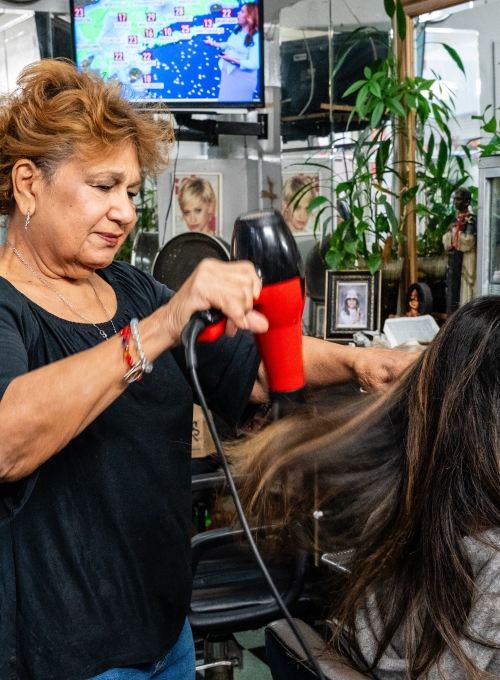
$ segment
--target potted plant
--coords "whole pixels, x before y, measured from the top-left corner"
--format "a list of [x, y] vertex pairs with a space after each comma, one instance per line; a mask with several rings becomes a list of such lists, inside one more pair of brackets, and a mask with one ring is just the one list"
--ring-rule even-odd
[[[329, 247], [325, 255], [326, 264], [333, 269], [347, 269], [362, 264], [373, 274], [382, 268], [383, 292], [383, 317], [396, 312], [398, 284], [402, 263], [398, 256], [400, 243], [404, 240], [402, 225], [406, 218], [406, 213], [418, 193], [425, 196], [425, 204], [419, 204], [419, 214], [429, 211], [428, 217], [438, 217], [438, 201], [442, 192], [467, 178], [463, 158], [453, 153], [451, 136], [448, 124], [453, 115], [452, 108], [443, 97], [439, 78], [427, 79], [419, 77], [399, 79], [395, 55], [390, 51], [387, 59], [377, 61], [365, 69], [363, 78], [352, 85], [345, 93], [345, 97], [358, 92], [351, 116], [366, 122], [366, 127], [354, 141], [352, 151], [352, 172], [349, 178], [337, 183], [333, 195], [326, 191], [315, 197], [308, 206], [309, 213], [316, 209], [315, 234], [323, 220], [323, 232], [331, 225], [339, 201], [348, 208], [347, 216], [329, 235]], [[398, 134], [406, 135], [407, 117], [414, 113], [420, 135], [417, 183], [409, 187], [406, 173], [395, 153], [395, 140]], [[457, 53], [450, 46], [444, 46], [463, 72], [463, 65]], [[429, 124], [433, 130], [426, 149], [423, 142], [424, 131]], [[426, 242], [432, 242], [434, 223], [428, 219]], [[431, 190], [433, 176], [442, 178], [439, 189]], [[322, 166], [328, 174], [332, 171], [326, 166], [316, 163], [311, 159], [308, 163]], [[438, 158], [434, 161], [434, 151], [438, 147]], [[337, 178], [332, 176], [329, 183], [334, 185]], [[451, 169], [456, 176], [450, 178]], [[426, 206], [429, 199], [432, 207]]]

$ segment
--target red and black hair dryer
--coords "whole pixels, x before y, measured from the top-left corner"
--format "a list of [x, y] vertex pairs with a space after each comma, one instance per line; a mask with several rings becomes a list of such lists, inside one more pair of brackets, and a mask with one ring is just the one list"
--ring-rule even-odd
[[[265, 369], [270, 391], [271, 400], [275, 406], [275, 417], [281, 417], [290, 411], [294, 404], [305, 402], [305, 380], [302, 351], [302, 317], [305, 301], [305, 281], [303, 265], [295, 240], [280, 213], [273, 210], [251, 212], [239, 216], [235, 223], [231, 247], [231, 261], [247, 260], [253, 263], [263, 285], [259, 298], [255, 301], [254, 308], [265, 316], [269, 323], [268, 331], [254, 336]], [[221, 336], [225, 329], [226, 319], [216, 308], [194, 314], [190, 323], [183, 332], [183, 341], [186, 346], [191, 323], [199, 323], [204, 330], [198, 336], [198, 341], [211, 342]], [[195, 359], [194, 355], [187, 361], [193, 363]]]
[[280, 407], [279, 413], [296, 403], [302, 403], [305, 399], [305, 380], [302, 351], [302, 318], [305, 301], [305, 281], [303, 264], [294, 238], [279, 212], [273, 210], [251, 212], [239, 216], [235, 223], [231, 247], [231, 261], [247, 260], [253, 263], [263, 285], [259, 299], [255, 301], [254, 308], [269, 320], [269, 331], [254, 336], [267, 376], [272, 402]]

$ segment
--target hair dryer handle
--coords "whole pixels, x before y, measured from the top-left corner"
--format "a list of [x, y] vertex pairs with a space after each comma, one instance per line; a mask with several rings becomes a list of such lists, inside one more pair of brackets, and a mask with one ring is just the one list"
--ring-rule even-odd
[[213, 342], [223, 335], [226, 328], [227, 318], [223, 315], [221, 311], [214, 308], [212, 308], [199, 313], [199, 317], [205, 322], [206, 326], [205, 330], [199, 335], [198, 340], [200, 342]]

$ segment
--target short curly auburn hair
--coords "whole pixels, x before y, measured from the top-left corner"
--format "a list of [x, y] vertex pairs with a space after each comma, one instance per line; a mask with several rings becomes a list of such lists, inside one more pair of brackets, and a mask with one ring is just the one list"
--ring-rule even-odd
[[142, 174], [148, 175], [160, 172], [167, 166], [169, 148], [174, 139], [173, 128], [169, 120], [136, 110], [123, 96], [122, 87], [119, 83], [105, 82], [95, 75], [79, 72], [71, 62], [57, 59], [35, 62], [22, 71], [17, 81], [18, 88], [11, 94], [0, 98], [0, 214], [12, 216], [15, 206], [12, 179], [12, 170], [17, 161], [23, 158], [31, 159], [49, 182], [57, 168], [77, 153], [90, 160], [99, 158], [127, 142], [134, 144]]

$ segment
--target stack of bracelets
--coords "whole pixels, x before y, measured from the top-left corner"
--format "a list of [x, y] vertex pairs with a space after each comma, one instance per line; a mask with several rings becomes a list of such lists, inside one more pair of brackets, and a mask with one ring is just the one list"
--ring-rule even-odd
[[[138, 329], [138, 319], [135, 318], [130, 321], [130, 324], [121, 330], [119, 334], [122, 339], [123, 349], [123, 357], [129, 368], [124, 377], [125, 382], [131, 383], [141, 379], [143, 373], [150, 373], [153, 368], [153, 364], [146, 359], [142, 346]], [[139, 360], [134, 363], [130, 351], [130, 340], [132, 336], [136, 345], [139, 356]]]

